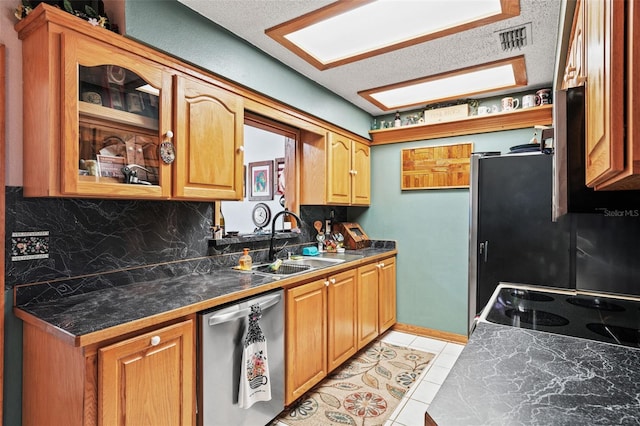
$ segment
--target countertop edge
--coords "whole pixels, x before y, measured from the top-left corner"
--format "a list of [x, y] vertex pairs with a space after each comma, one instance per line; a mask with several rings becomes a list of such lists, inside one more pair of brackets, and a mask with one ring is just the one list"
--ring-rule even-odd
[[270, 283], [244, 290], [234, 292], [149, 316], [81, 335], [75, 335], [42, 319], [18, 306], [13, 307], [14, 314], [23, 321], [72, 344], [77, 347], [84, 347], [152, 327], [160, 325], [224, 304], [249, 297], [280, 288], [289, 289], [318, 279], [322, 277], [371, 263], [397, 255], [397, 247], [386, 251], [324, 268], [318, 269], [293, 277], [274, 280]]

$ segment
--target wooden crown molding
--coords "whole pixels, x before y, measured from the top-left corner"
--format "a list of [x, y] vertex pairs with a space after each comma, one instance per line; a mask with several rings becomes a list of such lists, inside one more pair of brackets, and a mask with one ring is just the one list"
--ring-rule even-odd
[[322, 62], [287, 39], [286, 36], [291, 33], [362, 6], [373, 2], [375, 0], [339, 0], [326, 6], [265, 30], [265, 34], [270, 37], [318, 69], [325, 70], [361, 60], [428, 41], [492, 23], [519, 15], [520, 11], [519, 0], [500, 0], [502, 12], [482, 19], [466, 23], [399, 42], [394, 43], [348, 57], [326, 63]]
[[357, 92], [359, 95], [382, 110], [387, 111], [417, 106], [422, 106], [428, 103], [433, 103], [447, 101], [462, 97], [458, 94], [452, 96], [435, 99], [431, 99], [426, 102], [413, 103], [405, 105], [401, 105], [387, 106], [375, 99], [373, 95], [380, 92], [428, 82], [487, 69], [507, 65], [512, 65], [514, 70], [515, 83], [512, 85], [506, 85], [499, 87], [495, 87], [485, 90], [468, 93], [463, 96], [466, 97], [502, 90], [526, 86], [527, 82], [526, 66], [524, 54], [515, 57], [499, 60], [433, 75], [365, 90]]

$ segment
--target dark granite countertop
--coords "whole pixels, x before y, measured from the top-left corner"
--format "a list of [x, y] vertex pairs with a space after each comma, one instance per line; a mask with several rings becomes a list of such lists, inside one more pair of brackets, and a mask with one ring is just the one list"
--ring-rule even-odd
[[532, 330], [481, 322], [478, 326], [428, 409], [428, 413], [439, 426], [456, 425], [602, 425], [640, 424], [640, 350], [626, 347]]
[[[317, 269], [289, 278], [277, 279], [272, 277], [234, 270], [229, 267], [219, 267], [207, 273], [197, 273], [138, 282], [69, 296], [56, 300], [16, 306], [16, 314], [24, 320], [29, 320], [21, 312], [27, 313], [66, 335], [80, 345], [100, 340], [99, 332], [139, 320], [144, 320], [156, 316], [161, 316], [163, 322], [172, 319], [170, 313], [174, 312], [176, 318], [215, 306], [237, 300], [280, 287], [293, 285], [297, 281], [337, 270], [350, 265], [354, 266], [376, 256], [392, 253], [396, 249], [386, 248], [369, 248], [356, 251], [348, 251], [344, 254], [327, 254], [323, 256], [343, 258], [345, 262], [330, 267]], [[77, 341], [81, 337], [98, 333], [84, 342]]]

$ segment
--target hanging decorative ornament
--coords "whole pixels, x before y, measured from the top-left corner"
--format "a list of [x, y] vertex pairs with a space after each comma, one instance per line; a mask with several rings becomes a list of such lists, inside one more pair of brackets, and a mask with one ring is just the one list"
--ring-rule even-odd
[[[168, 140], [164, 140], [160, 145], [159, 150], [160, 156], [162, 160], [165, 164], [171, 164], [175, 159], [175, 149], [173, 143]], [[169, 131], [166, 134], [167, 138], [173, 138], [173, 132]]]

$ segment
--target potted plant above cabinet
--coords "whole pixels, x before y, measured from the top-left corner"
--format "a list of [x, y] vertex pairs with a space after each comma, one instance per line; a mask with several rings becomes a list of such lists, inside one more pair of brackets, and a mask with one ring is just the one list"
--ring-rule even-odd
[[216, 85], [211, 77], [131, 40], [92, 25], [57, 8], [42, 4], [16, 25], [23, 49], [24, 133], [24, 196], [158, 199], [235, 200], [242, 198], [243, 130], [244, 114], [242, 97]]

